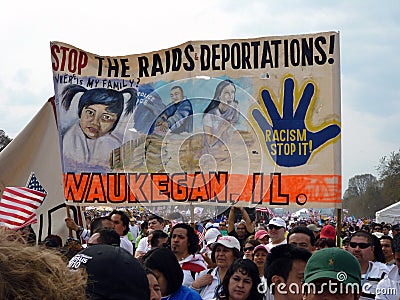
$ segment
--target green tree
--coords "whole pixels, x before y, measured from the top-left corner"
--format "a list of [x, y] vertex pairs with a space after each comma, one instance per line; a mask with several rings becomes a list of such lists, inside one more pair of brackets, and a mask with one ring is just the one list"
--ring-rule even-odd
[[380, 180], [382, 183], [383, 196], [387, 205], [393, 204], [394, 203], [400, 201], [400, 150], [397, 152], [393, 152], [388, 156], [384, 156], [380, 161], [378, 168], [377, 168], [380, 176]]
[[7, 136], [4, 131], [0, 129], [0, 152], [13, 140]]
[[349, 179], [349, 183], [348, 188], [345, 192], [343, 200], [343, 207], [349, 210], [349, 213], [357, 217], [373, 217], [378, 207], [380, 207], [381, 187], [380, 183], [374, 175], [368, 174], [364, 174], [360, 175], [357, 175]]

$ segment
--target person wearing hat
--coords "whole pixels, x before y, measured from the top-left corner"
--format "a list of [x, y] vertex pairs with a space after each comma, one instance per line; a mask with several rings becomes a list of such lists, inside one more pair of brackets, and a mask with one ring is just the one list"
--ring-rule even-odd
[[[377, 290], [381, 291], [385, 291], [387, 293], [381, 293], [377, 294], [375, 299], [382, 300], [380, 299], [391, 300], [398, 300], [400, 293], [400, 236], [399, 234], [394, 237], [392, 241], [391, 240], [392, 251], [394, 255], [395, 264], [386, 276], [379, 282], [377, 286]], [[393, 291], [390, 295], [388, 291]]]
[[342, 249], [347, 250], [345, 251], [349, 251], [348, 248], [349, 248], [350, 236], [347, 236], [343, 238], [342, 243]]
[[218, 238], [222, 236], [221, 232], [216, 228], [209, 228], [206, 232], [204, 236], [204, 247], [200, 250], [200, 254], [204, 257], [203, 258], [207, 265], [207, 268], [211, 268], [216, 266], [215, 265], [212, 261], [211, 259], [212, 245], [216, 242]]
[[361, 299], [368, 299], [375, 298], [376, 294], [376, 290], [377, 284], [389, 271], [388, 267], [383, 263], [375, 261], [371, 261], [374, 254], [374, 242], [372, 234], [363, 230], [356, 231], [351, 237], [349, 244], [349, 252], [355, 256], [359, 263], [361, 267], [362, 287], [362, 292]]
[[312, 224], [307, 225], [307, 229], [308, 227], [313, 233], [315, 237], [316, 240], [319, 236], [321, 230], [317, 225], [312, 223]]
[[286, 224], [284, 220], [282, 218], [278, 217], [274, 217], [269, 221], [268, 226], [268, 231], [270, 238], [271, 241], [267, 245], [267, 250], [269, 251], [274, 247], [278, 245], [285, 244], [287, 243], [285, 236], [286, 228]]
[[361, 290], [361, 270], [357, 259], [348, 252], [339, 248], [325, 248], [315, 252], [308, 261], [304, 271], [304, 284], [302, 288], [304, 293], [303, 300], [326, 299], [333, 299], [352, 300], [356, 300], [360, 298]]
[[267, 245], [269, 242], [269, 235], [267, 231], [262, 229], [256, 231], [254, 239], [260, 242], [260, 244]]
[[82, 268], [86, 269], [88, 276], [88, 284], [86, 288], [86, 294], [89, 299], [96, 300], [96, 299], [141, 300], [150, 299], [150, 290], [147, 278], [144, 270], [136, 259], [125, 250], [119, 247], [103, 244], [99, 244], [88, 247], [76, 255], [69, 261], [68, 266], [71, 269], [77, 269]]
[[323, 226], [320, 233], [320, 238], [323, 239], [330, 239], [334, 241], [336, 240], [336, 232], [335, 227], [331, 226], [333, 225], [328, 224], [328, 225]]
[[218, 238], [222, 236], [221, 232], [216, 228], [211, 228], [207, 230], [204, 236], [204, 240], [206, 245], [202, 250], [202, 251], [200, 252], [209, 254], [209, 257], [211, 257], [211, 245], [213, 245], [218, 239]]
[[192, 282], [191, 288], [198, 291], [203, 300], [208, 300], [215, 299], [216, 293], [216, 289], [219, 283], [222, 282], [225, 275], [227, 271], [234, 261], [241, 256], [240, 249], [240, 244], [238, 240], [234, 237], [230, 236], [222, 236], [213, 244], [211, 257], [212, 261], [216, 264], [216, 268], [210, 269], [200, 272], [195, 281]]
[[256, 246], [253, 253], [253, 261], [256, 265], [258, 269], [260, 277], [263, 278], [264, 276], [264, 267], [266, 260], [268, 252], [265, 246], [266, 245], [261, 244], [257, 246]]

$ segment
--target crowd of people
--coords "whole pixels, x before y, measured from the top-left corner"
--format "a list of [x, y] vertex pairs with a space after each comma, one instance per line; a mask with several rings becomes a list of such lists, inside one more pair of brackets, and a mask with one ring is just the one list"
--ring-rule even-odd
[[1, 227], [0, 242], [0, 299], [129, 299], [152, 300], [197, 299], [210, 300], [227, 299], [231, 300], [260, 299], [328, 299], [332, 298], [355, 299], [400, 299], [400, 224], [384, 224], [372, 222], [340, 222], [305, 219], [296, 221], [275, 217], [259, 222], [252, 220], [244, 208], [232, 206], [227, 217], [195, 224], [163, 218], [152, 213], [137, 215], [127, 210], [114, 210], [107, 214], [87, 214], [87, 224], [80, 226], [71, 218], [65, 218], [65, 224], [80, 239], [69, 239], [63, 246], [61, 237], [51, 234], [37, 246], [31, 230], [13, 231]]

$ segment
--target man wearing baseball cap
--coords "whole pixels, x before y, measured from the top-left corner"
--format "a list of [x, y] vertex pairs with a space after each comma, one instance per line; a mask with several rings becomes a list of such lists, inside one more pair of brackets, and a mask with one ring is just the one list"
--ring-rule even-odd
[[358, 260], [348, 252], [339, 248], [325, 248], [315, 252], [308, 261], [304, 273], [304, 284], [302, 288], [304, 295], [303, 300], [326, 299], [337, 299], [339, 296], [341, 300], [356, 300], [360, 298], [361, 292], [361, 269]]
[[88, 274], [88, 284], [86, 290], [87, 297], [94, 300], [98, 299], [133, 300], [143, 300], [150, 299], [150, 290], [147, 278], [144, 270], [136, 259], [124, 249], [109, 245], [99, 244], [88, 247], [73, 257], [69, 262], [68, 267], [71, 269], [85, 268]]
[[282, 218], [278, 217], [274, 217], [269, 221], [268, 226], [268, 231], [270, 238], [271, 241], [266, 246], [267, 250], [269, 251], [274, 247], [278, 245], [284, 244], [288, 244], [287, 243], [285, 236], [286, 228], [286, 224], [284, 220]]

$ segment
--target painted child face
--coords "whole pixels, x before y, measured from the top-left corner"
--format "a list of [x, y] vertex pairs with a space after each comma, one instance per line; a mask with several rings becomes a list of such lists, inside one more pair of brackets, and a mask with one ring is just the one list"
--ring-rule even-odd
[[100, 137], [110, 132], [118, 118], [118, 116], [116, 113], [108, 112], [107, 110], [107, 106], [102, 104], [94, 104], [83, 108], [80, 120], [80, 126], [83, 132], [87, 137], [91, 139], [95, 139]]

